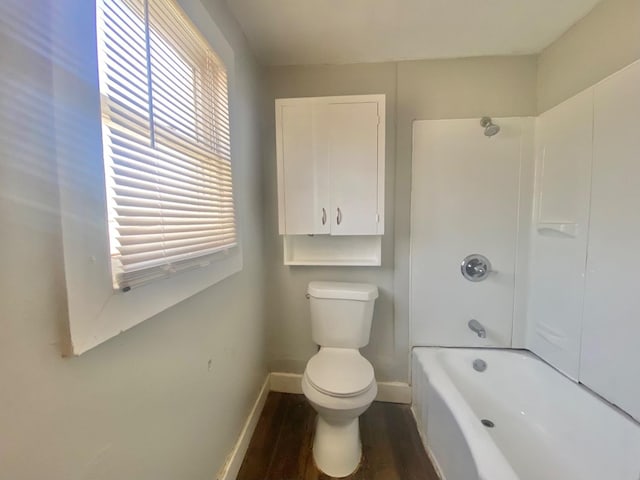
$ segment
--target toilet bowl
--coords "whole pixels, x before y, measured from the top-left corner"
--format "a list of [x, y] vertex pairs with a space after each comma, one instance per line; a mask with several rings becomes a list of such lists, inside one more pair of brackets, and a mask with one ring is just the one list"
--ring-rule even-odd
[[378, 294], [374, 285], [331, 282], [310, 282], [308, 291], [311, 304], [312, 338], [321, 348], [308, 362], [302, 380], [302, 389], [311, 406], [318, 412], [313, 448], [313, 457], [318, 468], [327, 475], [334, 477], [346, 477], [358, 468], [362, 454], [359, 427], [359, 416], [366, 411], [376, 397], [377, 389], [373, 367], [359, 352], [359, 348], [366, 345], [369, 340], [374, 301]]
[[[359, 416], [369, 408], [377, 393], [377, 386], [371, 365], [357, 350], [334, 348], [324, 348], [310, 360], [302, 380], [302, 390], [309, 402], [318, 414], [313, 447], [313, 456], [316, 464], [321, 471], [333, 477], [344, 477], [354, 472], [360, 463], [362, 450], [359, 431]], [[335, 370], [338, 363], [339, 369]]]

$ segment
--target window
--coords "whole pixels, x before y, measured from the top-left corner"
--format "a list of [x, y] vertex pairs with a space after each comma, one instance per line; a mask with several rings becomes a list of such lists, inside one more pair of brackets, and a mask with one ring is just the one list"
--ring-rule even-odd
[[234, 110], [234, 51], [200, 0], [180, 0], [184, 13], [168, 0], [99, 0], [50, 2], [46, 34], [51, 36], [52, 90], [52, 119], [60, 203], [66, 289], [71, 343], [66, 353], [79, 355], [205, 289], [242, 270], [241, 226], [233, 200], [239, 191], [231, 189], [231, 170], [230, 123]]
[[174, 273], [206, 265], [238, 244], [232, 190], [229, 111], [226, 68], [223, 63], [173, 0], [97, 0], [97, 25], [104, 162], [113, 288], [125, 291]]

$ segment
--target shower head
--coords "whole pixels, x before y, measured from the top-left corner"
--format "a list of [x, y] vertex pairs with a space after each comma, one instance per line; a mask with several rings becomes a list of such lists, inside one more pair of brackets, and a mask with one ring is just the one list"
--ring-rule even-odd
[[480, 124], [484, 129], [484, 136], [491, 137], [495, 135], [500, 131], [500, 127], [492, 122], [492, 119], [489, 117], [484, 117], [480, 120]]
[[495, 135], [500, 131], [500, 127], [498, 125], [492, 124], [486, 127], [484, 132], [485, 136], [490, 137]]

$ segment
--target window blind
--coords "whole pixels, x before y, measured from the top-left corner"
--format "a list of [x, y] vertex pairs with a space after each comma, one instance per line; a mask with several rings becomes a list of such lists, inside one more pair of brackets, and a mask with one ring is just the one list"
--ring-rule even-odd
[[237, 245], [237, 239], [232, 184], [227, 74], [223, 63], [173, 0], [98, 0], [97, 23], [105, 173], [114, 288], [125, 290], [185, 269], [207, 264], [217, 255]]

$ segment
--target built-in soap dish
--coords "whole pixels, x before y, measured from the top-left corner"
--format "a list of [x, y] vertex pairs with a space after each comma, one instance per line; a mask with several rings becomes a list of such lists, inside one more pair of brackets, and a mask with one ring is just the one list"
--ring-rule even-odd
[[578, 224], [569, 222], [539, 222], [536, 226], [537, 231], [542, 234], [556, 234], [560, 236], [572, 237], [573, 238], [577, 236], [578, 230]]

